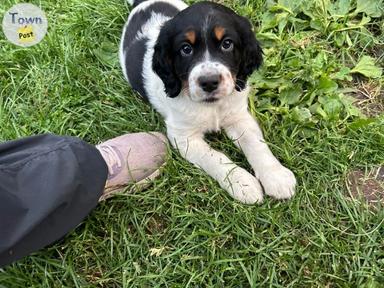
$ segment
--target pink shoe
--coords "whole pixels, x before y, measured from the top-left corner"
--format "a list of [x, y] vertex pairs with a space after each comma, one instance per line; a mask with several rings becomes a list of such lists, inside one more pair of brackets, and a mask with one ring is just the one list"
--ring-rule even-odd
[[134, 188], [141, 189], [147, 187], [150, 182], [160, 174], [160, 168], [166, 163], [167, 145], [168, 141], [163, 134], [154, 132], [148, 133], [137, 133], [127, 134], [111, 139], [96, 146], [107, 164], [108, 168], [108, 176], [104, 192], [99, 201], [104, 200], [123, 190], [128, 184], [136, 184]]

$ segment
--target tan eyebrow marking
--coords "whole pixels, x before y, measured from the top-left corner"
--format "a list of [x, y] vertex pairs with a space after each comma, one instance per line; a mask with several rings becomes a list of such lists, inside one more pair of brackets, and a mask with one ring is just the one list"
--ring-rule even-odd
[[190, 30], [186, 32], [185, 35], [187, 39], [191, 44], [195, 44], [196, 40], [196, 34], [194, 30]]
[[220, 26], [216, 26], [214, 29], [214, 33], [216, 37], [219, 41], [221, 41], [225, 33], [225, 28], [224, 28]]

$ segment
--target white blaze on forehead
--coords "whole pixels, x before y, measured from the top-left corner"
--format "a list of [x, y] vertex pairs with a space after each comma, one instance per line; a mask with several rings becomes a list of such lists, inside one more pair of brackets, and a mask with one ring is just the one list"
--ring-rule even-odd
[[209, 62], [211, 58], [210, 54], [208, 50], [206, 50], [204, 54], [204, 60], [205, 62]]

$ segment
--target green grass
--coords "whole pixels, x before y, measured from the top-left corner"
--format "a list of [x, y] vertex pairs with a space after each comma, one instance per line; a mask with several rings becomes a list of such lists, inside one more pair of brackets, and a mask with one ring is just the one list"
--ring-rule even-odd
[[[245, 206], [234, 201], [208, 176], [182, 159], [174, 150], [162, 175], [147, 191], [117, 197], [99, 205], [84, 222], [62, 240], [0, 271], [0, 286], [9, 287], [351, 287], [384, 287], [384, 209], [371, 209], [362, 202], [349, 199], [345, 181], [348, 170], [365, 169], [384, 163], [384, 117], [381, 108], [384, 104], [383, 79], [379, 72], [384, 62], [384, 33], [383, 2], [378, 0], [349, 0], [279, 1], [248, 0], [244, 1], [225, 1], [229, 6], [252, 21], [265, 51], [265, 65], [250, 80], [253, 85], [251, 104], [254, 114], [262, 124], [266, 138], [276, 156], [297, 175], [298, 182], [297, 195], [290, 201], [280, 202], [267, 198], [261, 206]], [[124, 80], [117, 61], [117, 48], [122, 27], [130, 9], [122, 0], [41, 0], [31, 2], [41, 5], [49, 17], [49, 32], [43, 42], [31, 48], [24, 49], [11, 45], [0, 35], [0, 141], [48, 132], [77, 136], [94, 143], [128, 132], [166, 130], [162, 118], [132, 92]], [[244, 157], [227, 138], [217, 135], [209, 138], [213, 146], [224, 151], [240, 165], [250, 169]], [[3, 0], [0, 9], [1, 16], [15, 1]], [[357, 65], [364, 56], [372, 57], [368, 68]], [[352, 105], [351, 96], [359, 101]]]

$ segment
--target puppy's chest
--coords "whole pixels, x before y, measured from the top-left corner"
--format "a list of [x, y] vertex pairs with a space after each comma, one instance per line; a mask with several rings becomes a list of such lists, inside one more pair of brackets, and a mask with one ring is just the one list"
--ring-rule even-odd
[[201, 116], [200, 119], [199, 127], [201, 127], [204, 131], [205, 132], [215, 132], [220, 130], [222, 125], [223, 119], [223, 112], [218, 110], [219, 109], [212, 109], [212, 111], [210, 111]]
[[186, 114], [180, 115], [180, 121], [183, 122], [186, 127], [190, 129], [199, 131], [204, 133], [207, 132], [215, 132], [221, 130], [221, 129], [226, 121], [230, 116], [228, 110], [217, 107], [208, 108], [206, 107], [200, 109], [194, 109]]

